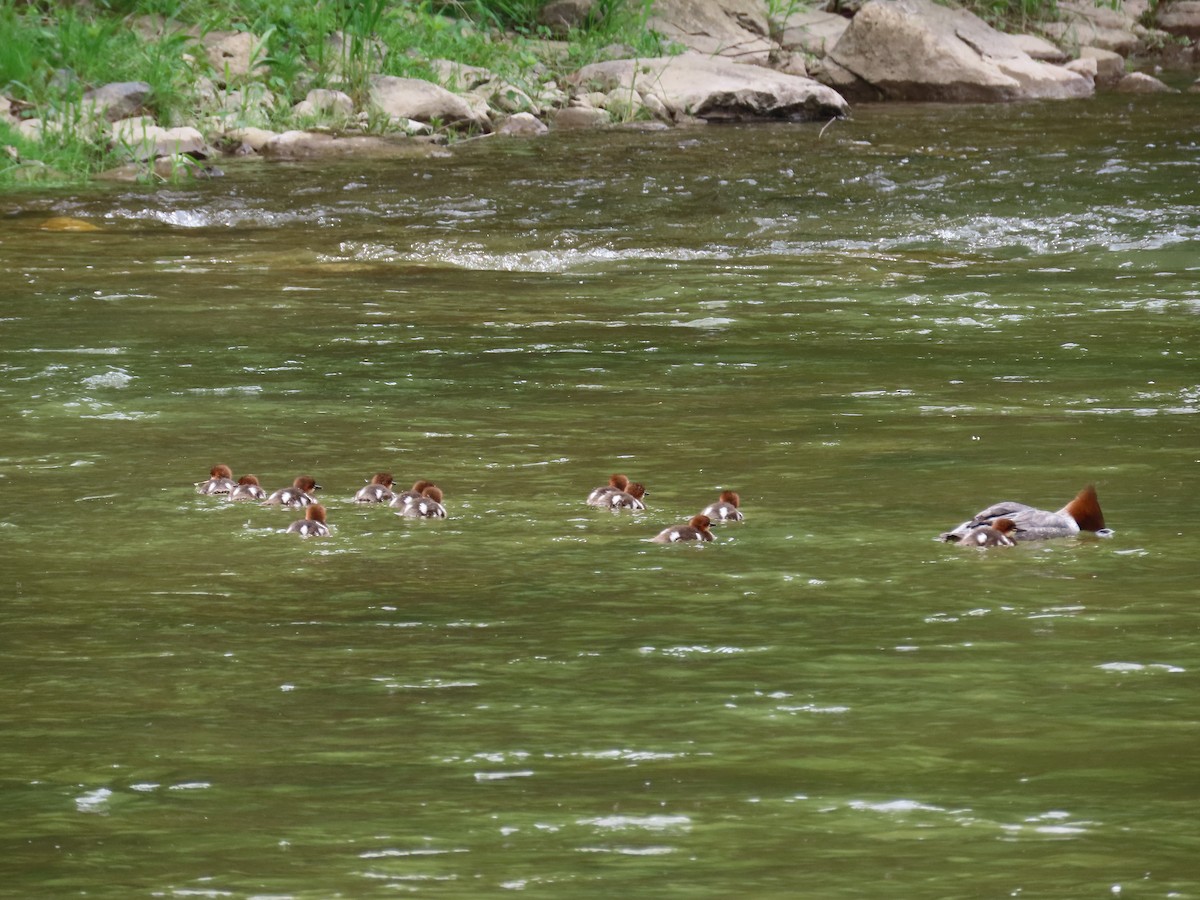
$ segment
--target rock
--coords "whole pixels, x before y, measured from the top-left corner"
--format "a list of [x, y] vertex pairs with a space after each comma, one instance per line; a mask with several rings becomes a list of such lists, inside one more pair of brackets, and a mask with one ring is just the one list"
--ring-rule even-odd
[[555, 36], [565, 37], [573, 30], [583, 29], [592, 17], [596, 6], [595, 0], [550, 0], [538, 11], [537, 18], [538, 24], [544, 26]]
[[611, 117], [606, 110], [589, 107], [568, 107], [555, 111], [552, 117], [552, 124], [555, 129], [568, 130], [594, 128], [609, 125], [612, 121]]
[[531, 114], [526, 112], [519, 112], [506, 119], [497, 130], [498, 134], [511, 136], [530, 137], [540, 136], [547, 133], [549, 129], [546, 125]]
[[492, 128], [489, 118], [478, 114], [465, 99], [433, 83], [418, 79], [375, 75], [370, 78], [370, 95], [372, 104], [380, 111], [394, 120], [410, 119], [425, 123], [439, 122], [446, 125], [467, 125], [475, 127], [484, 132], [490, 132]]
[[1082, 47], [1080, 51], [1080, 60], [1089, 59], [1095, 60], [1097, 71], [1095, 78], [1097, 83], [1107, 85], [1116, 84], [1125, 74], [1124, 58], [1119, 54], [1112, 51], [1093, 47]]
[[769, 31], [764, 5], [750, 0], [656, 0], [647, 26], [667, 39], [704, 55], [718, 55], [742, 61], [767, 65], [775, 45], [767, 38]]
[[1188, 89], [1188, 93], [1200, 93], [1200, 79], [1197, 79]]
[[131, 157], [138, 160], [180, 155], [203, 159], [215, 155], [199, 131], [191, 127], [181, 127], [166, 129], [159, 127], [148, 117], [126, 119], [113, 123], [112, 130], [113, 141], [124, 148]]
[[252, 74], [259, 75], [265, 70], [258, 64], [265, 51], [265, 41], [249, 32], [239, 31], [213, 31], [203, 35], [202, 40], [208, 60], [219, 80], [226, 85], [232, 80], [244, 78]]
[[1148, 74], [1140, 72], [1133, 72], [1127, 74], [1116, 83], [1115, 90], [1122, 93], [1146, 94], [1157, 93], [1176, 93], [1175, 90], [1158, 79]]
[[315, 89], [309, 91], [304, 99], [293, 106], [292, 113], [296, 118], [325, 119], [344, 122], [354, 115], [354, 105], [352, 100], [345, 92], [325, 89]]
[[485, 68], [473, 66], [451, 60], [438, 58], [429, 62], [438, 78], [439, 83], [448, 90], [452, 92], [467, 92], [499, 80], [496, 74]]
[[435, 149], [427, 142], [401, 137], [347, 136], [338, 138], [328, 134], [299, 131], [288, 131], [277, 136], [264, 145], [261, 152], [266, 156], [283, 159], [302, 159], [356, 156], [382, 158], [432, 155]]
[[40, 142], [44, 131], [46, 130], [43, 121], [39, 118], [32, 118], [18, 121], [16, 125], [16, 129], [19, 134], [27, 140], [34, 142]]
[[824, 56], [836, 43], [849, 25], [850, 20], [834, 13], [810, 10], [803, 10], [788, 17], [780, 34], [780, 43], [783, 48], [789, 50], [798, 50], [819, 57]]
[[1089, 0], [1060, 0], [1057, 9], [1063, 21], [1045, 23], [1041, 29], [1060, 44], [1081, 47], [1089, 46], [1112, 51], [1127, 56], [1139, 48], [1141, 42], [1136, 33], [1139, 27], [1134, 16], [1108, 6], [1100, 6]]
[[1010, 36], [1000, 33], [966, 10], [946, 8], [929, 0], [871, 0], [858, 14], [827, 58], [851, 75], [874, 88], [886, 99], [918, 101], [989, 102], [1034, 99], [1069, 99], [1090, 96], [1094, 88], [1088, 79], [1062, 68], [1031, 59]]
[[1096, 58], [1081, 58], [1067, 62], [1064, 67], [1069, 70], [1088, 78], [1094, 83], [1097, 78], [1098, 68]]
[[42, 230], [60, 232], [90, 232], [101, 231], [100, 227], [88, 221], [73, 217], [63, 216], [55, 216], [42, 221], [38, 227]]
[[224, 133], [224, 138], [236, 147], [244, 146], [255, 152], [260, 152], [270, 141], [279, 136], [277, 132], [253, 127], [244, 127], [229, 130]]
[[104, 118], [111, 123], [139, 113], [152, 90], [151, 86], [144, 82], [122, 82], [108, 84], [86, 92], [83, 96], [83, 109], [92, 111], [98, 117]]
[[672, 57], [613, 61], [588, 65], [574, 74], [571, 80], [578, 85], [598, 88], [612, 94], [616, 92], [637, 93], [644, 99], [654, 96], [675, 122], [691, 117], [712, 121], [743, 121], [767, 119], [808, 120], [843, 116], [849, 105], [837, 92], [811, 79], [784, 74], [757, 66], [739, 64], [720, 57], [710, 57], [690, 53]]
[[1157, 27], [1161, 30], [1177, 36], [1186, 37], [1194, 41], [1200, 41], [1200, 0], [1173, 0], [1173, 2], [1158, 4], [1155, 19]]
[[1018, 47], [1032, 59], [1057, 64], [1065, 63], [1068, 59], [1068, 55], [1056, 45], [1037, 36], [1029, 34], [1013, 34], [1009, 36]]
[[350, 117], [354, 112], [354, 103], [350, 96], [341, 91], [325, 89], [315, 89], [308, 92], [304, 101], [312, 105], [312, 107], [323, 113]]

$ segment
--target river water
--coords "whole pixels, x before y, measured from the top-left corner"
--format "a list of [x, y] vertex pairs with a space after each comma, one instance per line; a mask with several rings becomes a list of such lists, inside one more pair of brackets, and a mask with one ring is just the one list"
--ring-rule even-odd
[[[482, 139], [430, 160], [230, 166], [226, 179], [180, 187], [114, 187], [0, 198], [3, 606], [0, 666], [0, 895], [25, 898], [493, 896], [707, 898], [1200, 898], [1200, 637], [1193, 504], [1200, 495], [1200, 110], [1194, 95], [1003, 106], [864, 106], [831, 127], [780, 125], [560, 134], [536, 141]], [[984, 552], [941, 545], [933, 537], [991, 502], [1011, 498], [1054, 509], [1094, 482], [1114, 534]], [[334, 535], [306, 541], [282, 532], [296, 513], [195, 495], [192, 486], [219, 462], [277, 488], [308, 472], [321, 483]], [[449, 519], [418, 522], [350, 502], [355, 489], [381, 469], [443, 486]], [[731, 487], [747, 518], [701, 547], [646, 542]], [[585, 507], [582, 497], [616, 471], [647, 485], [648, 510], [618, 515]], [[74, 216], [98, 227], [82, 234], [42, 228], [50, 216]]]

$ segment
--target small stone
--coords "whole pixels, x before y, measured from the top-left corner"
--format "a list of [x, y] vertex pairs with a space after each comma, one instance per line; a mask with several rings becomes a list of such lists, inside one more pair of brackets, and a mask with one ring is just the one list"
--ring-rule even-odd
[[1143, 94], [1162, 93], [1175, 93], [1175, 90], [1158, 79], [1148, 74], [1139, 72], [1134, 72], [1126, 75], [1116, 84], [1115, 90], [1121, 93]]
[[549, 129], [546, 125], [531, 114], [526, 112], [519, 112], [507, 118], [498, 128], [497, 133], [503, 135], [525, 137], [536, 137], [547, 133]]

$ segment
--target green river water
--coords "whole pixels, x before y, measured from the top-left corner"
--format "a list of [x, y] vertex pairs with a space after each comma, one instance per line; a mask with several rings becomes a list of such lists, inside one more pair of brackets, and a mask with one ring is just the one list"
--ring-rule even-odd
[[[0, 413], [0, 564], [0, 897], [328, 898], [533, 896], [577, 898], [1200, 898], [1200, 593], [1192, 507], [1200, 485], [1200, 101], [1181, 95], [1006, 106], [865, 106], [832, 127], [780, 125], [555, 134], [537, 141], [483, 139], [428, 160], [229, 165], [227, 178], [187, 187], [114, 187], [0, 198]], [[997, 499], [1056, 509], [1093, 481], [1114, 534], [983, 552], [939, 544], [934, 536]], [[320, 481], [334, 535], [306, 541], [281, 532], [297, 513], [196, 496], [191, 485], [222, 461], [275, 489], [308, 472]], [[417, 522], [349, 499], [380, 469], [442, 485], [450, 518]], [[727, 489], [738, 490], [747, 519], [702, 547], [647, 543]], [[618, 470], [648, 485], [648, 510], [620, 515], [585, 507], [583, 496]], [[100, 230], [65, 234], [40, 227], [51, 215], [80, 217]]]

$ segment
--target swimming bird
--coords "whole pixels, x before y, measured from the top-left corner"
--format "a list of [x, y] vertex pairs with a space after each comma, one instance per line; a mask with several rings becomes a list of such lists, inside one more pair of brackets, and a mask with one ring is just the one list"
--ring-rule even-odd
[[229, 493], [229, 501], [264, 500], [267, 496], [266, 492], [260, 485], [256, 476], [249, 474], [239, 478], [237, 483]]
[[703, 509], [702, 514], [708, 516], [713, 524], [717, 524], [744, 520], [744, 516], [740, 509], [740, 499], [737, 493], [727, 489], [721, 493], [718, 500]]
[[614, 510], [623, 509], [642, 510], [646, 509], [643, 498], [647, 495], [643, 484], [635, 482], [629, 482], [625, 490], [619, 491], [612, 491], [602, 495], [598, 504]]
[[287, 533], [297, 533], [304, 537], [328, 536], [331, 532], [326, 524], [326, 511], [324, 506], [317, 502], [307, 506], [305, 510], [305, 518], [291, 523], [286, 530]]
[[402, 492], [395, 493], [393, 498], [388, 505], [394, 508], [401, 509], [422, 497], [425, 490], [429, 487], [438, 487], [435, 483], [426, 479], [421, 479], [416, 481], [410, 489]]
[[627, 477], [622, 474], [612, 474], [608, 484], [594, 489], [589, 494], [586, 501], [589, 506], [607, 507], [608, 503], [605, 499], [608, 494], [626, 491], [630, 483]]
[[441, 502], [443, 498], [442, 491], [435, 485], [429, 485], [423, 491], [421, 497], [404, 506], [398, 514], [405, 517], [447, 518], [447, 513]]
[[670, 527], [664, 530], [651, 540], [660, 543], [671, 543], [691, 541], [712, 541], [713, 537], [709, 528], [711, 523], [709, 517], [701, 513], [692, 517], [686, 525], [678, 525]]
[[261, 504], [267, 506], [279, 505], [293, 507], [301, 507], [313, 505], [316, 501], [311, 492], [322, 488], [310, 476], [302, 475], [295, 478], [292, 486], [275, 491]]
[[971, 529], [968, 533], [961, 538], [957, 545], [967, 547], [986, 548], [1000, 546], [1015, 546], [1014, 532], [1018, 529], [1016, 525], [1011, 519], [1003, 518], [994, 519], [990, 525], [984, 524]]
[[210, 478], [205, 481], [195, 483], [196, 493], [203, 495], [228, 494], [235, 485], [233, 478], [232, 471], [228, 465], [219, 464], [212, 467], [210, 471]]
[[374, 475], [370, 483], [357, 491], [353, 501], [360, 503], [381, 503], [390, 502], [396, 497], [391, 489], [394, 483], [392, 476], [389, 472], [381, 472]]
[[1038, 540], [1072, 536], [1084, 531], [1092, 532], [1101, 537], [1111, 537], [1114, 532], [1106, 527], [1094, 485], [1087, 485], [1062, 509], [1052, 512], [1011, 501], [1002, 501], [979, 512], [971, 519], [940, 535], [939, 539], [946, 542], [959, 542], [974, 529], [987, 525], [994, 526], [997, 519], [1006, 518], [1014, 522], [1015, 530], [1009, 536], [1017, 541]]

